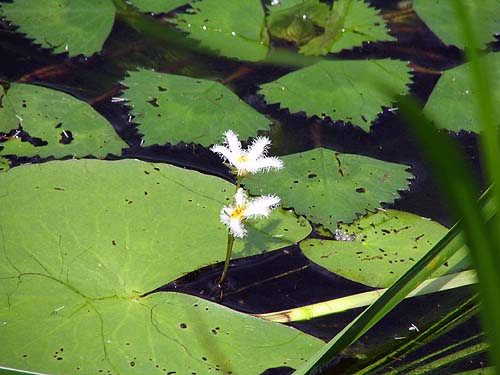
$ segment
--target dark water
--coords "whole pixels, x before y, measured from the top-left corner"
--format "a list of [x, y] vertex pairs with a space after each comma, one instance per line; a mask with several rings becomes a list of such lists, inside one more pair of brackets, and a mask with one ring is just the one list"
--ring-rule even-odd
[[[159, 71], [219, 80], [225, 83], [249, 104], [276, 120], [270, 131], [273, 142], [272, 154], [284, 155], [322, 146], [346, 153], [354, 153], [410, 165], [415, 178], [409, 191], [401, 193], [401, 199], [389, 207], [425, 216], [449, 226], [454, 222], [423, 158], [423, 152], [412, 139], [405, 124], [393, 113], [386, 111], [380, 115], [368, 134], [352, 125], [306, 117], [302, 114], [291, 114], [275, 105], [265, 105], [263, 98], [256, 94], [259, 84], [273, 80], [290, 71], [288, 67], [242, 63], [207, 55], [198, 55], [179, 42], [180, 35], [167, 25], [161, 26], [173, 34], [171, 44], [138, 34], [119, 18], [101, 54], [88, 58], [67, 58], [33, 46], [29, 41], [15, 33], [4, 23], [0, 29], [0, 80], [8, 82], [20, 81], [52, 87], [69, 93], [90, 103], [114, 125], [116, 131], [130, 144], [121, 157], [172, 163], [230, 179], [232, 175], [221, 165], [219, 157], [197, 145], [169, 145], [140, 148], [141, 137], [129, 119], [126, 107], [111, 103], [111, 97], [118, 96], [121, 90], [119, 83], [127, 71], [139, 67], [152, 68]], [[242, 311], [254, 313], [274, 311], [366, 291], [366, 287], [332, 274], [313, 264], [301, 254], [296, 245], [272, 253], [232, 262], [222, 304]], [[439, 77], [439, 72], [463, 62], [459, 49], [444, 46], [412, 13], [405, 14], [396, 8], [400, 2], [379, 0], [371, 2], [383, 10], [393, 34], [398, 38], [397, 42], [375, 43], [337, 54], [339, 58], [391, 58], [407, 60], [414, 69], [411, 94], [423, 101], [427, 99]], [[468, 287], [458, 290], [405, 301], [346, 353], [332, 373], [350, 373], [363, 353], [369, 356], [383, 343], [388, 347], [416, 334], [409, 330], [412, 324], [423, 329], [465, 299], [471, 292]], [[223, 267], [219, 264], [196, 271], [160, 289], [177, 290], [207, 298], [217, 298], [213, 285]], [[326, 340], [330, 339], [358, 314], [358, 310], [293, 325], [298, 328]], [[480, 183], [482, 179], [477, 147], [477, 136], [463, 132], [452, 136], [458, 140]], [[477, 321], [471, 320], [467, 325], [450, 333], [446, 339], [454, 340], [479, 332]], [[480, 366], [485, 357], [479, 357], [468, 362], [472, 369]], [[42, 161], [38, 159], [14, 158], [14, 164]], [[285, 368], [267, 373], [290, 373]]]

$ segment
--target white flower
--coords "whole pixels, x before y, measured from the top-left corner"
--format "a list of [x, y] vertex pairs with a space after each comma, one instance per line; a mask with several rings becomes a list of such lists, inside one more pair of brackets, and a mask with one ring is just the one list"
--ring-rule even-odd
[[257, 137], [249, 147], [248, 150], [243, 150], [237, 134], [231, 130], [229, 130], [224, 133], [225, 139], [225, 145], [215, 145], [211, 147], [211, 150], [227, 160], [237, 171], [238, 176], [244, 176], [249, 173], [255, 173], [263, 170], [267, 171], [271, 169], [279, 169], [283, 168], [283, 163], [278, 157], [267, 157], [266, 155], [271, 142], [269, 138], [265, 137]]
[[247, 193], [241, 188], [239, 188], [234, 197], [234, 204], [230, 206], [225, 206], [221, 211], [220, 217], [222, 222], [229, 227], [231, 233], [234, 237], [243, 238], [247, 232], [243, 224], [244, 220], [248, 218], [267, 217], [269, 216], [271, 210], [279, 205], [280, 201], [279, 197], [270, 195], [262, 196], [253, 199], [249, 199]]

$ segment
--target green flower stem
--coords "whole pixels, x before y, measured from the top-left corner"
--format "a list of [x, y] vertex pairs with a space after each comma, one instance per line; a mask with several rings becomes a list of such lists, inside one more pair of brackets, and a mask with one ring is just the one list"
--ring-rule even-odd
[[226, 278], [229, 265], [231, 258], [232, 250], [234, 242], [234, 236], [228, 231], [227, 247], [225, 260], [223, 272], [217, 284], [221, 287]]
[[244, 176], [238, 176], [237, 178], [236, 185], [235, 194], [237, 191], [241, 186], [241, 182]]
[[[227, 242], [226, 255], [223, 272], [217, 284], [221, 287], [226, 278], [231, 258], [232, 251], [235, 237], [231, 234], [230, 230], [228, 228], [228, 237]], [[237, 192], [241, 185], [241, 182], [243, 178], [243, 176], [239, 176], [237, 177], [235, 193]]]

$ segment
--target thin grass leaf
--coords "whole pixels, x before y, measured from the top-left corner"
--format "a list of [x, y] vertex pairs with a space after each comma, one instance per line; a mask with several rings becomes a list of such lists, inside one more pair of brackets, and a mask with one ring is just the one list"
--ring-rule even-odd
[[[377, 300], [387, 289], [385, 288], [339, 298], [296, 308], [275, 312], [259, 314], [255, 314], [257, 317], [277, 322], [291, 322], [307, 320], [331, 314], [338, 313], [365, 306], [370, 304]], [[407, 298], [425, 295], [469, 285], [476, 283], [475, 271], [469, 270], [426, 280], [417, 288], [408, 294]]]
[[[491, 348], [490, 357], [498, 373], [500, 366], [500, 326], [498, 319], [500, 312], [500, 301], [497, 288], [500, 283], [500, 218], [497, 214], [488, 228], [480, 228], [482, 223], [476, 216], [474, 222], [464, 223], [466, 234], [466, 239], [470, 244], [472, 260], [478, 272], [479, 285], [483, 306], [481, 312], [483, 325]], [[474, 98], [483, 131], [483, 135], [481, 139], [481, 151], [488, 177], [493, 186], [492, 200], [496, 207], [500, 207], [500, 144], [497, 117], [498, 111], [492, 100], [492, 89], [484, 59], [479, 59], [478, 49], [480, 45], [462, 1], [453, 1], [456, 14], [456, 19], [460, 23], [465, 43], [467, 56], [470, 61], [473, 86], [476, 93]], [[459, 200], [454, 199], [457, 206], [461, 208], [467, 206], [461, 204]]]
[[[463, 217], [463, 227], [465, 227], [466, 241], [471, 248], [478, 249], [493, 246], [488, 241], [488, 233], [476, 199], [476, 189], [469, 171], [459, 152], [451, 140], [437, 130], [431, 121], [423, 114], [412, 100], [404, 97], [400, 99], [400, 106], [416, 137], [421, 143], [426, 145], [427, 155], [431, 161], [431, 165], [442, 183], [446, 197], [452, 202], [456, 202], [455, 206], [457, 217]], [[312, 374], [317, 371], [348, 346], [359, 338], [381, 319], [442, 264], [458, 249], [456, 237], [460, 230], [456, 224], [435, 247], [400, 278], [376, 301], [338, 334], [327, 344], [294, 373], [295, 375]], [[497, 268], [495, 264], [484, 265], [492, 269]], [[487, 279], [487, 283], [493, 282]], [[489, 285], [500, 285], [499, 283]], [[487, 208], [492, 209], [488, 204]], [[486, 273], [491, 276], [490, 272]]]
[[[431, 370], [435, 373], [446, 373], [444, 368], [439, 372], [439, 368], [443, 367], [452, 363], [461, 361], [471, 357], [472, 356], [483, 353], [488, 349], [488, 345], [485, 343], [478, 343], [461, 350], [450, 354], [446, 356], [435, 360], [429, 363], [426, 363], [409, 372], [403, 372], [407, 375], [415, 375], [428, 374]], [[456, 346], [464, 344], [461, 341], [460, 343], [451, 345], [445, 349], [447, 350], [453, 350]], [[397, 372], [392, 372], [388, 374], [392, 375], [401, 374], [400, 370], [397, 370]], [[428, 358], [425, 357], [421, 360], [428, 359]], [[431, 354], [435, 355], [436, 353]], [[438, 372], [434, 371], [438, 370]]]
[[414, 289], [427, 278], [461, 247], [461, 241], [456, 237], [460, 232], [458, 225], [455, 225], [427, 254], [402, 276], [382, 295], [330, 341], [316, 353], [302, 366], [294, 372], [294, 375], [304, 375], [317, 373], [332, 359], [371, 328], [398, 304]]
[[[423, 331], [415, 338], [398, 347], [390, 353], [386, 354], [381, 358], [353, 374], [354, 375], [360, 375], [371, 374], [372, 371], [379, 370], [388, 364], [392, 364], [396, 360], [400, 360], [414, 350], [448, 332], [449, 330], [466, 321], [476, 314], [479, 306], [478, 299], [478, 294], [474, 295], [455, 309]], [[402, 366], [397, 369], [400, 373], [402, 370]]]

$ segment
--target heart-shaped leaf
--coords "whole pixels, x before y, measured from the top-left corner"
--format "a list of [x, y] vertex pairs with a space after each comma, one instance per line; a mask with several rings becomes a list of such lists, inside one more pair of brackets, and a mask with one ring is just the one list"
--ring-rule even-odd
[[[35, 146], [28, 142], [22, 142], [17, 137], [0, 144], [3, 148], [0, 154], [7, 155], [13, 154], [19, 156], [62, 157], [70, 155], [80, 157], [91, 155], [102, 158], [108, 154], [120, 154], [122, 148], [126, 148], [127, 144], [118, 136], [109, 122], [89, 105], [65, 93], [40, 86], [12, 83], [5, 98], [9, 101], [10, 107], [0, 107], [0, 120], [6, 116], [11, 118], [13, 113], [18, 116], [14, 123], [16, 128], [21, 124], [24, 131], [28, 132], [31, 137], [38, 138], [45, 142], [45, 145]], [[8, 132], [12, 122], [0, 125], [1, 131]]]
[[171, 143], [176, 144], [180, 142], [201, 144], [207, 146], [221, 141], [223, 132], [228, 129], [234, 129], [243, 140], [257, 135], [257, 130], [268, 130], [270, 121], [245, 103], [230, 90], [218, 82], [170, 74], [158, 73], [146, 70], [140, 70], [136, 72], [130, 72], [128, 76], [122, 83], [129, 88], [122, 95], [129, 100], [128, 104], [133, 108], [134, 122], [139, 123], [139, 129], [144, 135], [144, 145]]
[[[321, 341], [290, 328], [257, 319], [191, 296], [174, 293], [148, 293], [190, 271], [224, 259], [227, 230], [219, 221], [220, 209], [234, 189], [234, 185], [217, 178], [171, 166], [133, 161], [68, 160], [19, 167], [0, 175], [2, 190], [0, 215], [2, 248], [0, 252], [0, 329], [2, 340], [0, 364], [9, 367], [55, 374], [120, 374], [213, 373], [254, 374], [263, 372], [266, 368], [284, 366], [296, 367], [321, 346]], [[299, 240], [309, 233], [309, 226], [283, 210], [275, 210], [270, 218], [250, 225], [247, 240], [236, 242], [235, 255], [239, 257], [277, 248]]]
[[286, 167], [280, 173], [253, 175], [246, 178], [244, 182], [249, 190], [254, 194], [277, 194], [281, 198], [283, 207], [292, 207], [299, 215], [305, 215], [311, 222], [321, 224], [334, 232], [338, 221], [351, 222], [356, 218], [356, 213], [361, 213], [378, 208], [381, 202], [391, 203], [399, 196], [398, 191], [407, 189], [412, 175], [406, 171], [409, 166], [386, 162], [360, 155], [342, 154], [323, 148], [317, 148], [309, 151], [290, 155], [282, 157]]
[[20, 119], [16, 118], [16, 113], [14, 107], [11, 102], [9, 97], [6, 94], [4, 88], [0, 84], [0, 132], [8, 133], [10, 130], [18, 128], [19, 123]]
[[[470, 64], [465, 64], [448, 70], [443, 73], [428, 100], [424, 108], [424, 112], [435, 121], [436, 125], [443, 128], [457, 132], [464, 130], [477, 132], [481, 131], [480, 121], [475, 106], [473, 98], [475, 94], [471, 80]], [[498, 87], [500, 84], [500, 53], [491, 53], [484, 56], [482, 62], [487, 68], [488, 76], [491, 81], [491, 87]], [[496, 102], [500, 101], [500, 90], [491, 90], [494, 97], [493, 101]]]
[[[462, 37], [461, 22], [451, 22], [455, 15], [455, 9], [453, 5], [454, 0], [413, 0], [413, 8], [418, 15], [427, 25], [445, 44], [457, 46], [461, 48], [465, 47]], [[478, 39], [478, 43], [484, 44], [493, 42], [495, 41], [494, 34], [500, 33], [500, 3], [496, 0], [462, 0], [462, 3], [467, 13], [470, 18], [469, 27], [474, 28], [474, 33]]]
[[221, 55], [249, 61], [260, 61], [267, 55], [268, 47], [268, 38], [265, 27], [265, 18], [264, 10], [260, 1], [250, 0], [241, 0], [237, 1], [227, 0], [201, 0], [192, 3], [193, 9], [188, 13], [178, 14], [176, 21], [179, 28], [188, 33], [194, 39], [199, 40], [202, 46], [219, 51]]
[[383, 106], [390, 106], [393, 99], [392, 93], [407, 94], [410, 80], [409, 69], [404, 62], [385, 59], [383, 60], [344, 61], [323, 61], [288, 74], [272, 82], [261, 85], [260, 93], [271, 103], [279, 103], [284, 108], [289, 108], [290, 112], [297, 112], [304, 111], [308, 116], [329, 117], [333, 120], [340, 120], [360, 126], [363, 130], [368, 131], [372, 122], [381, 111]]
[[115, 14], [115, 8], [111, 0], [93, 0], [79, 1], [57, 0], [17, 0], [11, 3], [2, 3], [0, 10], [0, 15], [4, 16], [19, 27], [19, 31], [45, 48], [51, 48], [56, 53], [62, 53], [67, 52], [71, 57], [81, 54], [88, 56], [100, 51], [113, 26]]
[[[350, 225], [340, 225], [337, 234], [337, 241], [311, 239], [301, 242], [300, 247], [304, 254], [314, 262], [331, 271], [351, 280], [376, 288], [387, 288], [431, 249], [447, 233], [447, 228], [431, 220], [409, 213], [393, 210], [383, 210], [360, 218]], [[466, 248], [462, 248], [434, 273], [433, 278], [449, 273], [458, 272], [469, 266], [468, 252]]]

